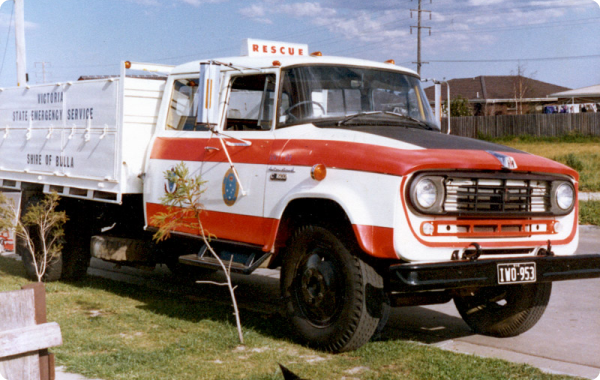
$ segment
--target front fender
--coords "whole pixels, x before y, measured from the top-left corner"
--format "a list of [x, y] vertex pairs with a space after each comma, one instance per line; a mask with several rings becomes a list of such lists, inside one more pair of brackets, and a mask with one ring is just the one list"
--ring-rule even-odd
[[[357, 240], [360, 246], [366, 253], [377, 257], [398, 259], [393, 247], [393, 223], [396, 210], [401, 211], [399, 193], [401, 177], [374, 173], [335, 169], [328, 169], [326, 178], [319, 182], [310, 177], [310, 168], [296, 167], [294, 173], [287, 173], [286, 181], [268, 181], [267, 185], [266, 194], [270, 194], [270, 199], [265, 199], [265, 216], [280, 221], [289, 204], [300, 199], [322, 199], [336, 203], [344, 212], [351, 224]], [[281, 223], [276, 223], [272, 232], [271, 246], [272, 248]]]

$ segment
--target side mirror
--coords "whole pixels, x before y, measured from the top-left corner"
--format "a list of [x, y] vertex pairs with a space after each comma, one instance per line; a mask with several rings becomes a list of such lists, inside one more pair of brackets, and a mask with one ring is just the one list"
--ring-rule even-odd
[[198, 101], [197, 124], [205, 125], [210, 129], [218, 124], [219, 120], [219, 105], [220, 83], [220, 69], [219, 65], [212, 62], [200, 63], [200, 70], [198, 92]]

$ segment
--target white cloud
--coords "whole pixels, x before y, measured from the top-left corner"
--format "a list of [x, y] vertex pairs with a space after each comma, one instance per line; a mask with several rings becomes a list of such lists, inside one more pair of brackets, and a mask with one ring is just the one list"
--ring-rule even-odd
[[206, 4], [213, 3], [211, 4], [225, 2], [228, 0], [178, 0], [183, 3], [197, 7], [202, 6], [200, 5]]
[[[295, 17], [317, 27], [313, 33], [307, 30], [308, 40], [318, 40], [320, 45], [331, 46], [343, 41], [353, 41], [354, 48], [338, 48], [339, 52], [354, 54], [367, 51], [384, 51], [388, 54], [405, 57], [413, 55], [416, 48], [416, 36], [410, 36], [410, 27], [416, 25], [416, 16], [410, 20], [410, 10], [417, 6], [400, 0], [316, 0], [295, 2], [291, 0], [254, 0], [252, 4], [239, 11], [243, 16], [258, 22], [273, 23], [286, 19], [280, 16]], [[425, 14], [424, 25], [432, 28], [432, 37], [427, 36], [427, 30], [422, 43], [428, 48], [441, 53], [451, 51], [469, 51], [485, 49], [497, 43], [504, 33], [519, 29], [526, 31], [530, 27], [562, 21], [566, 13], [576, 7], [583, 8], [588, 0], [449, 0], [425, 4], [424, 8], [432, 11], [432, 21]]]
[[133, 3], [145, 6], [159, 6], [161, 5], [159, 1], [157, 0], [126, 0], [128, 1], [132, 3]]
[[[145, 6], [150, 6], [159, 7], [165, 5], [172, 5], [173, 1], [149, 0], [126, 0], [126, 1], [137, 4]], [[218, 3], [227, 1], [229, 0], [177, 0], [178, 2], [193, 6], [198, 7], [204, 4], [214, 3]]]
[[238, 11], [243, 16], [254, 20], [261, 23], [272, 24], [272, 20], [267, 17], [267, 8], [262, 4], [254, 4], [249, 7], [243, 8]]
[[484, 6], [497, 4], [505, 2], [505, 0], [469, 0], [469, 4], [473, 6]]
[[296, 17], [317, 17], [321, 18], [326, 17], [332, 17], [336, 15], [336, 10], [332, 8], [323, 8], [319, 3], [313, 2], [303, 2], [305, 3], [282, 4], [276, 12], [290, 15]]
[[240, 9], [239, 13], [245, 17], [250, 18], [258, 22], [267, 23], [272, 23], [271, 19], [278, 15], [285, 15], [297, 18], [311, 18], [314, 20], [319, 20], [324, 18], [333, 17], [337, 13], [335, 9], [322, 7], [318, 2], [304, 2], [287, 4], [272, 0], [268, 0], [261, 3], [253, 4], [247, 7]]

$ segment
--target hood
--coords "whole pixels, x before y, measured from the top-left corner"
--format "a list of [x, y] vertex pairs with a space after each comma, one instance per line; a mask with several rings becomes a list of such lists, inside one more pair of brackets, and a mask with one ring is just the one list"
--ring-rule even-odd
[[383, 126], [365, 127], [358, 126], [345, 128], [350, 130], [367, 133], [400, 141], [427, 149], [443, 149], [474, 150], [493, 151], [502, 152], [525, 153], [516, 149], [480, 140], [464, 137], [444, 134], [434, 131], [429, 131], [421, 129]]
[[[517, 166], [510, 171], [517, 173], [546, 173], [568, 175], [578, 180], [578, 173], [570, 168], [557, 162], [508, 147], [483, 141], [419, 129], [398, 127], [345, 127], [344, 130], [357, 132], [353, 139], [338, 140], [334, 139], [321, 140], [303, 139], [285, 139], [275, 151], [290, 158], [288, 164], [295, 165], [311, 166], [319, 162], [328, 167], [404, 176], [418, 171], [429, 170], [498, 171], [507, 170], [500, 158], [504, 155]], [[366, 133], [387, 138], [404, 143], [395, 148], [393, 143], [386, 146], [375, 143], [365, 135]]]

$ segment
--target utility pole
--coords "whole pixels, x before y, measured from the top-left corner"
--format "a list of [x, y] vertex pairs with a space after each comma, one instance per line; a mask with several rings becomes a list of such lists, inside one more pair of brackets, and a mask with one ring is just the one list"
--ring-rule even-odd
[[417, 63], [417, 72], [420, 76], [421, 72], [421, 68], [422, 64], [425, 64], [429, 62], [422, 62], [421, 55], [421, 29], [429, 29], [429, 35], [431, 35], [431, 27], [422, 26], [422, 12], [429, 12], [429, 18], [431, 21], [431, 10], [422, 10], [422, 0], [418, 0], [418, 9], [411, 9], [411, 19], [412, 17], [412, 12], [417, 12], [418, 22], [417, 26], [410, 26], [412, 35], [413, 28], [417, 28], [417, 61], [412, 63]]

